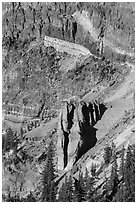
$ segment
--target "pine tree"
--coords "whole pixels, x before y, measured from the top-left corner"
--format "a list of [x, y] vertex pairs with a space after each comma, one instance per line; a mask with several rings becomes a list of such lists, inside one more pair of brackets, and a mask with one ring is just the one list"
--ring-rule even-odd
[[56, 177], [55, 172], [55, 167], [53, 157], [54, 159], [54, 148], [52, 140], [51, 143], [50, 143], [48, 152], [47, 156], [47, 160], [46, 164], [44, 168], [44, 171], [42, 173], [42, 188], [43, 186], [42, 195], [42, 201], [52, 202], [56, 200], [56, 189], [54, 181], [55, 177]]
[[118, 168], [117, 161], [116, 152], [115, 145], [116, 144], [112, 143], [112, 150], [113, 162], [112, 166], [111, 173], [109, 181], [109, 187], [110, 191], [109, 191], [110, 193], [105, 197], [109, 200], [112, 201], [114, 196], [115, 196], [116, 192], [117, 192], [118, 182], [119, 181], [118, 176]]
[[124, 167], [125, 163], [124, 154], [125, 156], [125, 151], [124, 146], [123, 146], [120, 157], [121, 161], [120, 162], [119, 174], [121, 181], [122, 179], [118, 192], [119, 190], [119, 200], [117, 201], [122, 202], [126, 201], [125, 200], [125, 196], [124, 185], [125, 187], [124, 182], [124, 175], [125, 171]]
[[20, 133], [20, 137], [23, 138], [23, 134], [24, 134], [22, 127], [21, 126]]
[[68, 189], [67, 184], [67, 177], [65, 177], [65, 180], [61, 187], [59, 191], [58, 200], [58, 202], [68, 202], [67, 193], [67, 187]]
[[86, 180], [86, 184], [85, 182], [86, 188], [86, 200], [90, 202], [94, 202], [96, 198], [96, 192], [97, 194], [95, 186], [96, 180], [96, 165], [92, 163], [90, 173], [91, 171], [91, 175], [90, 177], [87, 170], [87, 173], [85, 174]]
[[75, 197], [75, 202], [78, 201], [76, 202], [81, 202], [87, 200], [85, 198], [86, 192], [84, 179], [83, 174], [80, 170], [79, 172], [79, 179], [77, 179], [79, 180], [75, 179], [75, 193], [74, 191]]
[[112, 186], [115, 187], [117, 185], [118, 179], [118, 170], [117, 159], [116, 155], [115, 146], [111, 146], [114, 148], [112, 148], [113, 152], [113, 162], [111, 174], [111, 178], [113, 182]]
[[87, 167], [85, 173], [83, 180], [84, 180], [85, 197], [85, 200], [88, 201], [90, 196], [89, 193], [90, 195], [90, 186], [91, 188], [90, 183], [90, 178], [89, 173], [87, 169]]
[[125, 162], [124, 158], [125, 150], [123, 145], [123, 149], [122, 147], [120, 158], [121, 158], [120, 165], [120, 167], [119, 172], [121, 177], [124, 177], [124, 162]]
[[71, 175], [68, 177], [66, 175], [65, 180], [65, 181], [62, 185], [61, 189], [59, 191], [58, 202], [73, 202], [74, 200], [74, 196], [73, 183]]
[[109, 188], [109, 180], [106, 175], [106, 172], [104, 172], [104, 176], [105, 180], [103, 188], [104, 192], [103, 190], [103, 195], [100, 200], [97, 201], [102, 201], [103, 202], [107, 201], [106, 198], [107, 193], [108, 194], [110, 189]]
[[3, 136], [2, 141], [2, 145], [3, 153], [6, 151], [8, 151], [12, 149], [13, 150], [14, 148], [14, 151], [17, 147], [18, 142], [19, 142], [17, 134], [17, 132], [15, 132], [11, 129], [13, 128], [8, 128], [6, 133], [7, 134]]
[[13, 148], [14, 146], [14, 133], [12, 129], [10, 128], [8, 128], [7, 133], [7, 138], [6, 147], [8, 150]]
[[68, 181], [67, 180], [68, 192], [68, 202], [73, 202], [74, 196], [74, 189], [72, 177], [70, 174]]
[[104, 172], [104, 180], [103, 184], [104, 182], [103, 188], [99, 188], [97, 187], [94, 198], [94, 202], [108, 202], [109, 200], [108, 196], [110, 191], [109, 182], [109, 177], [107, 177], [107, 174], [105, 170]]
[[118, 185], [117, 190], [117, 191], [113, 198], [113, 202], [120, 202], [121, 198], [121, 196], [120, 187]]
[[93, 163], [92, 162], [91, 169], [91, 173], [92, 177], [95, 177], [96, 175], [96, 162], [95, 164]]
[[135, 199], [135, 150], [134, 146], [132, 147], [133, 146], [128, 146], [126, 158], [125, 163], [124, 181], [125, 185], [125, 200], [126, 202], [133, 201], [134, 203]]
[[110, 163], [112, 156], [112, 148], [111, 147], [107, 145], [104, 149], [104, 155], [103, 155], [106, 166], [107, 165]]

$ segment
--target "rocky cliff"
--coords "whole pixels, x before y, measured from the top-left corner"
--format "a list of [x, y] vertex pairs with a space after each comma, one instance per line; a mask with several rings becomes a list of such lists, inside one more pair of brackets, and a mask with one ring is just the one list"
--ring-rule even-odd
[[57, 148], [58, 166], [58, 170], [63, 170], [65, 167], [65, 170], [72, 168], [73, 164], [79, 160], [83, 154], [84, 154], [91, 148], [95, 145], [97, 141], [96, 134], [96, 130], [97, 130], [94, 126], [101, 118], [104, 112], [107, 108], [102, 104], [100, 104], [96, 102], [90, 102], [78, 101], [80, 102], [73, 101], [69, 100], [71, 101], [65, 101], [63, 107], [60, 112], [59, 120], [58, 125], [58, 135]]
[[70, 54], [75, 56], [82, 55], [91, 55], [90, 51], [86, 48], [83, 46], [78, 44], [72, 43], [62, 40], [61, 40], [57, 38], [53, 38], [48, 36], [45, 36], [44, 46], [45, 45], [47, 47], [53, 46], [57, 51], [62, 52], [66, 52]]

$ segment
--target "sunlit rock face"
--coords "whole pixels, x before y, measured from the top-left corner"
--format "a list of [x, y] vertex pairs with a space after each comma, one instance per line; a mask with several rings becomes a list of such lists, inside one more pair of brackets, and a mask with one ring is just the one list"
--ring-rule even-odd
[[82, 101], [78, 102], [74, 101], [65, 101], [63, 106], [60, 112], [58, 124], [58, 134], [57, 149], [58, 165], [58, 169], [59, 171], [64, 169], [66, 170], [71, 169], [74, 164], [80, 159], [82, 155], [86, 153], [90, 148], [94, 147], [97, 141], [96, 135], [96, 131], [97, 129], [93, 126], [98, 122], [96, 121], [100, 120], [106, 108], [103, 104], [99, 104], [95, 102], [89, 103]]

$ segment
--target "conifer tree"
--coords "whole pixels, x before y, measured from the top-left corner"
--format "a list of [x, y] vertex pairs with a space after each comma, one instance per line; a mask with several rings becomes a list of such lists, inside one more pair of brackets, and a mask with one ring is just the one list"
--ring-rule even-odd
[[54, 146], [52, 140], [51, 143], [50, 143], [48, 152], [47, 156], [47, 160], [46, 164], [44, 168], [44, 171], [42, 173], [42, 188], [43, 186], [42, 193], [42, 201], [52, 202], [56, 200], [56, 189], [55, 185], [54, 180], [56, 176], [55, 173], [54, 156]]
[[79, 180], [75, 179], [75, 194], [74, 192], [75, 196], [75, 201], [80, 202], [85, 201], [85, 197], [86, 193], [85, 184], [83, 174], [80, 170], [79, 172], [79, 179], [77, 179]]
[[24, 134], [22, 127], [21, 126], [20, 133], [21, 138], [23, 138], [23, 134]]
[[85, 181], [84, 180], [84, 176], [81, 170], [79, 173], [79, 182], [80, 186], [79, 191], [79, 197], [78, 195], [79, 199], [79, 202], [85, 201], [86, 189]]
[[12, 129], [10, 128], [8, 128], [7, 133], [7, 137], [6, 146], [8, 150], [13, 148], [14, 146], [14, 138], [13, 140], [14, 136], [14, 133]]
[[112, 151], [111, 147], [107, 145], [104, 149], [104, 155], [103, 155], [106, 166], [107, 165], [110, 163], [112, 156]]
[[89, 198], [89, 196], [90, 186], [91, 188], [90, 183], [90, 178], [89, 173], [86, 167], [85, 174], [83, 180], [84, 184], [85, 196], [85, 198], [86, 202]]
[[59, 191], [58, 201], [61, 202], [73, 202], [74, 200], [74, 196], [73, 183], [71, 175], [68, 177], [66, 175], [65, 180], [65, 181], [62, 185], [61, 189]]
[[103, 188], [99, 188], [98, 190], [98, 186], [96, 189], [97, 191], [94, 197], [94, 202], [108, 202], [109, 201], [108, 197], [110, 189], [109, 184], [109, 177], [107, 177], [107, 174], [105, 170], [104, 173], [104, 180], [103, 184], [104, 182]]
[[72, 177], [70, 174], [68, 181], [67, 180], [68, 192], [68, 202], [73, 202], [74, 196], [74, 189]]
[[113, 151], [113, 162], [111, 174], [111, 179], [110, 179], [112, 182], [112, 186], [110, 187], [113, 187], [117, 185], [118, 179], [118, 167], [117, 163], [116, 152], [114, 148]]
[[121, 158], [120, 162], [120, 166], [119, 171], [121, 177], [124, 177], [124, 163], [125, 161], [124, 156], [125, 152], [124, 145], [121, 151], [120, 160]]
[[94, 202], [96, 198], [95, 199], [96, 195], [96, 190], [95, 186], [96, 180], [96, 165], [92, 163], [90, 173], [91, 173], [90, 177], [87, 170], [87, 173], [84, 175], [87, 177], [86, 180], [86, 185], [85, 183], [86, 187], [86, 200], [90, 202]]
[[119, 200], [117, 201], [121, 202], [125, 201], [125, 195], [124, 186], [125, 188], [124, 182], [124, 178], [125, 168], [124, 167], [125, 163], [124, 154], [125, 156], [125, 151], [124, 146], [123, 146], [120, 157], [121, 161], [120, 160], [119, 174], [121, 181], [121, 183], [118, 191], [119, 195]]
[[115, 145], [116, 144], [112, 143], [112, 152], [113, 162], [112, 166], [111, 173], [109, 181], [109, 190], [110, 188], [108, 195], [106, 196], [108, 200], [112, 201], [113, 199], [113, 198], [117, 192], [118, 183], [119, 179], [118, 178], [118, 168], [117, 161], [116, 152]]
[[15, 149], [16, 149], [17, 145], [19, 142], [18, 135], [17, 137], [17, 132], [15, 132], [12, 130], [13, 129], [9, 127], [7, 130], [6, 135], [3, 136], [2, 141], [2, 145], [3, 153], [6, 151], [8, 151], [12, 149], [12, 150]]
[[65, 180], [62, 185], [59, 191], [58, 200], [58, 202], [68, 202], [67, 193], [67, 177], [65, 177]]
[[117, 191], [114, 197], [113, 198], [113, 202], [120, 202], [121, 200], [121, 195], [120, 188], [121, 187], [117, 186]]
[[125, 163], [125, 171], [124, 175], [125, 189], [125, 200], [126, 202], [133, 201], [134, 203], [135, 199], [135, 149], [133, 145], [133, 147], [129, 146], [128, 146], [126, 158]]
[[103, 190], [104, 188], [102, 199], [101, 197], [101, 201], [107, 201], [105, 199], [107, 198], [105, 198], [107, 194], [108, 194], [110, 189], [109, 186], [109, 181], [106, 175], [106, 172], [104, 172], [105, 184], [104, 182]]

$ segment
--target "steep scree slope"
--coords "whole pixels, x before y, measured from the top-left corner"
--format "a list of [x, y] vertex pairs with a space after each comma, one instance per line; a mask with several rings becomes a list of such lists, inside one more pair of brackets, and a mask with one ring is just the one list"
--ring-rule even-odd
[[[134, 90], [135, 80], [134, 78], [135, 74], [135, 70], [133, 65], [129, 73], [121, 84], [120, 84], [112, 90], [111, 88], [107, 88], [101, 92], [94, 95], [94, 98], [92, 93], [87, 94], [84, 98], [85, 103], [89, 103], [95, 99], [103, 98], [102, 99], [104, 103], [107, 108], [99, 121], [98, 120], [94, 126], [96, 138], [95, 144], [88, 151], [88, 144], [86, 150], [83, 155], [81, 153], [81, 157], [74, 165], [74, 159], [70, 164], [72, 168], [65, 169], [61, 172], [61, 176], [55, 180], [58, 182], [62, 180], [64, 175], [66, 174], [66, 170], [72, 174], [77, 180], [78, 178], [79, 170], [85, 173], [86, 167], [90, 171], [92, 164], [94, 164], [97, 166], [97, 170], [99, 170], [104, 162], [103, 156], [104, 152], [104, 148], [107, 144], [115, 143], [117, 151], [121, 150], [122, 146], [125, 146], [125, 148], [130, 144], [134, 144], [135, 140], [135, 135], [134, 128], [135, 130], [134, 117], [135, 117], [134, 112]], [[100, 173], [100, 179], [98, 185], [102, 184], [104, 181], [104, 173]], [[108, 176], [111, 168], [110, 165], [106, 170], [107, 176]], [[86, 136], [87, 128], [83, 134]], [[92, 135], [93, 129], [90, 131], [90, 135]], [[76, 140], [80, 140], [80, 137], [76, 137]], [[89, 142], [91, 138], [87, 137]], [[72, 145], [75, 140], [73, 138]], [[74, 134], [75, 139], [76, 134]], [[119, 165], [119, 159], [118, 162]]]

